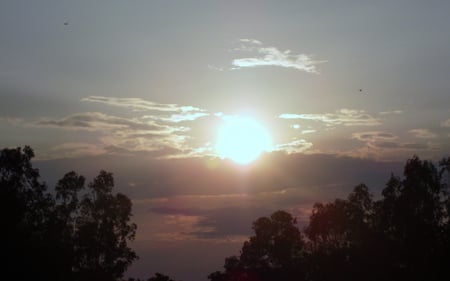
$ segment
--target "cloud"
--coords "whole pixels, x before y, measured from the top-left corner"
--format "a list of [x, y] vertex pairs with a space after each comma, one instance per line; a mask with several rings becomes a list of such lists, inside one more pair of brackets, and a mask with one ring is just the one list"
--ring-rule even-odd
[[344, 125], [345, 126], [377, 126], [381, 124], [378, 120], [368, 114], [364, 110], [344, 109], [340, 109], [334, 113], [316, 114], [299, 114], [285, 113], [278, 116], [281, 119], [301, 119], [306, 120], [319, 121], [324, 123], [328, 126]]
[[392, 140], [397, 139], [397, 136], [393, 135], [394, 134], [383, 132], [376, 131], [372, 132], [363, 132], [353, 133], [351, 138], [366, 142]]
[[283, 151], [289, 154], [294, 153], [299, 153], [304, 152], [311, 148], [313, 145], [312, 143], [307, 141], [303, 139], [297, 139], [290, 142], [282, 144], [279, 144], [274, 147], [274, 151]]
[[277, 66], [287, 68], [291, 68], [310, 73], [318, 73], [316, 65], [327, 61], [321, 60], [322, 61], [314, 60], [311, 56], [304, 54], [292, 54], [290, 50], [281, 51], [275, 47], [266, 47], [262, 46], [262, 42], [254, 39], [242, 39], [239, 41], [243, 44], [239, 47], [234, 49], [233, 51], [239, 51], [247, 53], [253, 53], [251, 57], [233, 59], [232, 64], [236, 69], [252, 67], [269, 66]]
[[417, 138], [437, 138], [437, 135], [431, 132], [427, 129], [413, 129], [408, 131]]
[[35, 125], [40, 126], [44, 126], [55, 127], [64, 129], [83, 130], [93, 131], [102, 130], [124, 129], [143, 130], [150, 132], [157, 132], [166, 131], [167, 127], [160, 126], [152, 122], [146, 122], [136, 119], [130, 119], [113, 116], [98, 112], [87, 112], [83, 113], [79, 113], [59, 119], [44, 118], [36, 122]]
[[50, 152], [45, 155], [38, 155], [40, 160], [46, 159], [45, 160], [57, 158], [78, 158], [83, 157], [96, 156], [101, 155], [107, 153], [107, 150], [103, 147], [96, 144], [84, 143], [79, 143], [73, 142], [71, 143], [64, 143], [51, 148]]
[[[57, 119], [44, 118], [32, 124], [32, 126], [41, 127], [48, 127], [69, 130], [82, 130], [98, 134], [99, 146], [103, 147], [102, 151], [106, 153], [123, 153], [127, 154], [141, 151], [154, 152], [159, 151], [160, 156], [166, 155], [183, 154], [189, 151], [189, 147], [185, 143], [190, 139], [186, 134], [190, 129], [188, 127], [160, 124], [156, 121], [141, 117], [131, 118], [124, 118], [97, 112], [88, 112], [84, 113], [80, 113]], [[73, 156], [79, 156], [81, 147], [77, 153], [61, 153], [60, 155], [64, 157]], [[61, 152], [60, 148], [49, 151], [55, 154]]]
[[450, 128], [450, 119], [448, 119], [446, 120], [442, 122], [441, 121], [441, 126], [444, 127]]
[[279, 118], [284, 119], [302, 119], [302, 115], [300, 114], [296, 114], [284, 113], [286, 114], [281, 114], [280, 113]]
[[82, 101], [100, 103], [106, 104], [112, 106], [130, 108], [134, 110], [141, 111], [148, 111], [171, 112], [193, 112], [204, 111], [199, 108], [191, 106], [182, 106], [175, 104], [165, 104], [157, 103], [138, 98], [120, 98], [100, 96], [88, 96], [90, 97], [83, 98]]
[[238, 40], [243, 43], [249, 43], [257, 45], [262, 45], [262, 42], [258, 40], [254, 39], [244, 39], [246, 38]]
[[123, 117], [97, 112], [86, 112], [73, 114], [62, 118], [42, 118], [32, 123], [31, 126], [38, 127], [44, 127], [76, 131], [80, 130], [90, 132], [98, 139], [100, 146], [105, 147], [106, 153], [123, 153], [127, 154], [141, 152], [151, 152], [154, 157], [195, 157], [201, 155], [205, 155], [208, 150], [203, 143], [198, 142], [195, 135], [190, 132], [194, 128], [191, 122], [211, 115], [205, 110], [190, 105], [162, 104], [144, 100], [139, 98], [118, 98], [98, 96], [90, 96], [82, 99], [82, 101], [100, 103], [111, 106], [129, 109], [135, 117]]
[[315, 133], [316, 131], [317, 130], [310, 129], [308, 130], [302, 130], [301, 132], [302, 134], [306, 134]]
[[167, 117], [163, 116], [150, 116], [152, 115], [147, 116], [143, 116], [143, 118], [147, 118], [162, 121], [173, 123], [176, 123], [188, 121], [193, 121], [197, 119], [203, 117], [208, 116], [211, 114], [204, 112], [184, 112], [186, 113], [178, 114], [174, 114], [172, 115]]
[[[90, 96], [82, 99], [81, 101], [101, 103], [112, 106], [129, 108], [135, 111], [145, 111], [154, 112], [150, 115], [146, 115], [142, 116], [142, 119], [149, 119], [171, 123], [176, 123], [188, 121], [193, 121], [199, 118], [210, 115], [205, 110], [192, 106], [172, 104], [167, 104], [157, 103], [138, 98], [119, 98], [99, 96]], [[164, 113], [173, 113], [171, 114], [166, 114]]]
[[401, 110], [393, 110], [391, 111], [387, 111], [379, 112], [380, 115], [392, 115], [397, 114], [395, 115], [402, 114], [403, 114], [403, 111]]
[[12, 126], [18, 125], [24, 122], [22, 118], [8, 117], [0, 117], [0, 123], [5, 123], [9, 125], [14, 125]]
[[344, 152], [343, 154], [353, 157], [370, 158], [387, 161], [395, 159], [410, 157], [413, 154], [418, 150], [422, 150], [421, 154], [426, 151], [430, 152], [434, 148], [428, 143], [420, 143], [404, 141], [400, 140], [396, 135], [390, 133], [377, 131], [371, 132], [360, 132], [352, 134], [352, 138], [360, 141], [364, 143], [364, 146], [354, 150]]

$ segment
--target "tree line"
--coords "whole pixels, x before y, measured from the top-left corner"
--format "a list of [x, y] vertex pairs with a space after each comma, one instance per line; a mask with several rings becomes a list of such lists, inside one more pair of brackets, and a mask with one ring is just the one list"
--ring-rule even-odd
[[[346, 199], [337, 199], [333, 202], [314, 204], [308, 224], [301, 231], [297, 226], [297, 221], [290, 213], [281, 210], [275, 212], [269, 217], [260, 217], [253, 224], [254, 233], [243, 245], [239, 255], [226, 258], [223, 271], [217, 271], [207, 275], [210, 281], [248, 281], [296, 280], [300, 281], [357, 280], [446, 280], [450, 278], [447, 268], [450, 261], [450, 157], [442, 159], [437, 165], [414, 156], [406, 162], [402, 179], [392, 174], [378, 199], [374, 198], [365, 184], [357, 185]], [[85, 178], [73, 171], [66, 174], [57, 183], [53, 192], [49, 192], [46, 184], [40, 181], [39, 171], [32, 167], [33, 150], [27, 146], [10, 149], [6, 148], [0, 151], [0, 241], [2, 241], [0, 271], [3, 276], [11, 276], [12, 280], [120, 281], [127, 269], [138, 257], [127, 243], [134, 239], [137, 227], [131, 220], [132, 203], [125, 194], [113, 193], [114, 179], [111, 173], [102, 171], [88, 184]], [[157, 272], [149, 281], [173, 281], [170, 277]], [[142, 281], [130, 277], [127, 281]]]
[[449, 185], [450, 171], [450, 157], [442, 160], [437, 167], [431, 161], [422, 161], [416, 155], [405, 163], [403, 179], [392, 174], [382, 191], [381, 198], [376, 201], [365, 184], [357, 185], [345, 200], [340, 199], [327, 203], [316, 203], [313, 207], [309, 222], [302, 232], [296, 226], [296, 219], [290, 214], [284, 211], [276, 211], [269, 217], [258, 218], [253, 224], [254, 234], [243, 245], [239, 255], [226, 258], [223, 271], [212, 272], [207, 278], [212, 281], [233, 281], [256, 280], [261, 281], [284, 280], [326, 281], [333, 280], [359, 281], [400, 280], [450, 280], [448, 268], [450, 261], [450, 189]]

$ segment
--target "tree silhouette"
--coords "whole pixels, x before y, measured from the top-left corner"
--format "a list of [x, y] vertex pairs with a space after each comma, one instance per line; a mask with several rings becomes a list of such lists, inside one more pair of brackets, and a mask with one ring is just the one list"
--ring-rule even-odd
[[51, 257], [54, 248], [44, 250], [46, 243], [45, 235], [51, 215], [53, 203], [51, 198], [46, 192], [46, 184], [39, 182], [39, 171], [33, 168], [30, 161], [34, 156], [33, 150], [29, 147], [12, 149], [5, 149], [0, 152], [0, 220], [2, 224], [2, 231], [0, 231], [0, 241], [2, 241], [1, 256], [1, 271], [3, 275], [12, 277], [17, 280], [33, 279], [38, 280], [44, 280], [52, 277], [52, 272], [46, 267], [46, 263]]
[[73, 280], [82, 281], [87, 280], [110, 281], [119, 280], [127, 268], [138, 256], [128, 247], [127, 242], [135, 238], [136, 224], [130, 223], [131, 211], [131, 201], [123, 194], [113, 194], [114, 179], [111, 173], [103, 171], [86, 187], [84, 177], [72, 172], [67, 173], [56, 185], [54, 198], [48, 193], [46, 185], [39, 181], [39, 171], [32, 167], [31, 160], [35, 155], [30, 147], [11, 149], [2, 149], [0, 156], [0, 216], [3, 227], [0, 233], [3, 246], [0, 252], [2, 256], [1, 273], [12, 277], [16, 280]]
[[449, 186], [450, 158], [443, 158], [437, 168], [431, 161], [423, 161], [415, 156], [405, 163], [403, 179], [392, 174], [381, 194], [381, 198], [375, 201], [364, 184], [357, 185], [346, 199], [337, 199], [333, 202], [314, 204], [309, 223], [304, 229], [305, 239], [294, 225], [296, 220], [284, 211], [276, 211], [270, 218], [264, 217], [257, 219], [252, 226], [256, 234], [243, 244], [240, 257], [230, 257], [225, 260], [224, 272], [216, 271], [207, 277], [212, 281], [247, 280], [300, 280], [317, 281], [340, 280], [445, 280], [450, 278], [447, 268], [450, 261], [450, 193]]
[[289, 280], [298, 279], [302, 269], [298, 267], [301, 260], [304, 243], [300, 232], [296, 226], [296, 220], [288, 213], [284, 211], [277, 211], [269, 217], [262, 217], [256, 220], [253, 224], [254, 236], [244, 243], [239, 257], [233, 256], [226, 259], [224, 268], [226, 272], [214, 272], [207, 277], [212, 281], [229, 280]]
[[[445, 195], [447, 191], [447, 187], [443, 185], [441, 176], [434, 164], [428, 161], [423, 161], [416, 156], [407, 161], [404, 170], [404, 180], [391, 176], [382, 194], [384, 198], [377, 203], [376, 215], [378, 216], [376, 229], [383, 234], [385, 239], [390, 246], [391, 266], [395, 275], [401, 276], [410, 280], [435, 280], [443, 270], [439, 265], [445, 256], [441, 249], [448, 247], [447, 238], [450, 234], [448, 230], [448, 214], [445, 209]], [[448, 253], [446, 258], [448, 263]]]
[[154, 276], [150, 278], [146, 280], [148, 281], [174, 281], [174, 280], [170, 278], [170, 277], [160, 273], [155, 273], [155, 276]]
[[76, 230], [74, 234], [75, 254], [76, 259], [74, 265], [74, 271], [84, 280], [116, 280], [121, 277], [127, 268], [137, 257], [135, 253], [127, 246], [126, 241], [134, 239], [136, 228], [136, 224], [129, 224], [131, 212], [131, 201], [123, 194], [112, 195], [112, 189], [114, 185], [113, 175], [102, 170], [99, 175], [89, 184], [87, 193], [80, 203], [79, 215], [75, 221]]

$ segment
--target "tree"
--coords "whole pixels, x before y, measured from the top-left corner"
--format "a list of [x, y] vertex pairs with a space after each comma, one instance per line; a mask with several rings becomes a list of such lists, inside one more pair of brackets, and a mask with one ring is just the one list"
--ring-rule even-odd
[[146, 280], [148, 281], [174, 281], [174, 280], [170, 278], [170, 277], [160, 273], [155, 273], [155, 276], [154, 276], [150, 278]]
[[103, 171], [86, 187], [84, 177], [72, 172], [67, 173], [56, 185], [54, 197], [48, 193], [46, 185], [39, 181], [39, 171], [33, 168], [31, 162], [35, 152], [30, 147], [11, 149], [3, 149], [0, 153], [0, 217], [3, 227], [0, 236], [2, 242], [1, 255], [2, 261], [1, 266], [2, 274], [13, 277], [17, 280], [71, 280], [82, 281], [86, 280], [111, 281], [119, 280], [127, 268], [138, 256], [126, 244], [135, 238], [136, 225], [130, 222], [132, 204], [128, 197], [122, 194], [113, 194], [114, 181], [112, 173]]
[[89, 185], [82, 199], [79, 203], [77, 193], [83, 189], [84, 178], [72, 172], [65, 175], [62, 182], [58, 185], [59, 189], [57, 194], [61, 200], [60, 210], [65, 221], [66, 231], [73, 234], [68, 238], [73, 244], [72, 248], [74, 259], [72, 265], [74, 275], [77, 280], [117, 280], [122, 277], [127, 268], [138, 256], [128, 247], [127, 242], [134, 239], [137, 226], [133, 223], [129, 223], [131, 215], [131, 201], [123, 194], [113, 194], [114, 179], [111, 173], [101, 171], [97, 177]]
[[442, 182], [442, 175], [431, 161], [423, 161], [416, 156], [408, 160], [404, 168], [404, 180], [392, 175], [382, 193], [383, 197], [377, 204], [376, 215], [376, 228], [383, 236], [390, 250], [390, 264], [395, 275], [412, 280], [436, 280], [443, 268], [437, 265], [442, 263], [443, 258], [448, 260], [449, 255], [444, 253], [441, 249], [448, 249], [448, 238], [450, 234], [446, 228], [448, 224], [448, 214], [445, 207], [445, 186]]
[[284, 211], [278, 211], [273, 213], [270, 217], [262, 217], [256, 220], [253, 224], [254, 236], [244, 243], [239, 257], [235, 256], [225, 259], [225, 272], [214, 272], [207, 277], [212, 281], [227, 280], [288, 280], [299, 279], [302, 273], [299, 267], [303, 253], [304, 244], [301, 233], [295, 225], [297, 220], [290, 214]]
[[[0, 241], [2, 241], [1, 254], [1, 272], [6, 276], [12, 276], [17, 280], [23, 280], [31, 278], [35, 280], [44, 280], [52, 278], [52, 272], [48, 270], [47, 263], [51, 258], [53, 251], [53, 247], [43, 252], [43, 247], [46, 243], [45, 235], [52, 210], [53, 200], [46, 192], [47, 186], [39, 181], [39, 171], [33, 168], [30, 161], [34, 156], [34, 152], [29, 146], [23, 148], [3, 149], [0, 153], [0, 220], [2, 224], [2, 230], [0, 234]], [[27, 268], [26, 272], [23, 268]]]
[[447, 269], [450, 258], [450, 202], [449, 177], [450, 157], [440, 161], [438, 168], [430, 161], [424, 161], [415, 156], [405, 163], [403, 178], [392, 175], [387, 182], [379, 200], [374, 201], [367, 186], [363, 184], [356, 186], [346, 199], [337, 199], [332, 202], [314, 204], [309, 223], [304, 231], [305, 239], [301, 239], [302, 235], [294, 226], [295, 222], [288, 213], [281, 211], [274, 213], [270, 218], [264, 217], [257, 219], [252, 226], [256, 234], [243, 244], [240, 256], [230, 257], [225, 260], [224, 272], [217, 271], [207, 277], [212, 281], [262, 280], [300, 280], [317, 281], [340, 280], [386, 280], [439, 280], [450, 279]]

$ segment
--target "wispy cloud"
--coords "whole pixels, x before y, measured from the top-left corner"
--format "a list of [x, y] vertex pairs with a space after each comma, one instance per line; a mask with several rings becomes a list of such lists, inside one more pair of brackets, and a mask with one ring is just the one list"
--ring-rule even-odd
[[168, 122], [172, 123], [176, 123], [188, 121], [193, 121], [197, 119], [203, 117], [208, 116], [211, 114], [204, 112], [184, 112], [186, 113], [177, 114], [173, 114], [169, 116], [163, 116], [149, 115], [143, 116], [143, 118], [156, 120]]
[[376, 126], [381, 124], [377, 119], [368, 114], [364, 110], [344, 109], [340, 109], [334, 113], [316, 114], [297, 114], [285, 113], [278, 116], [281, 119], [301, 119], [306, 120], [319, 121], [324, 123], [328, 126], [344, 125], [345, 126]]
[[[374, 148], [383, 148], [392, 149], [396, 148], [405, 149], [426, 149], [431, 147], [428, 144], [400, 141], [397, 135], [385, 132], [379, 132], [375, 131], [373, 132], [361, 132], [352, 134], [352, 138], [366, 143], [367, 146]], [[425, 133], [422, 130], [421, 133]]]
[[249, 57], [237, 58], [232, 61], [234, 69], [265, 66], [275, 66], [294, 69], [311, 73], [319, 73], [316, 65], [326, 62], [325, 60], [314, 60], [311, 55], [301, 54], [292, 54], [290, 50], [286, 50], [282, 51], [275, 47], [270, 46], [264, 47], [262, 42], [254, 39], [240, 39], [241, 46], [237, 48], [233, 49], [233, 51], [238, 51], [251, 54]]
[[106, 149], [100, 145], [87, 143], [64, 143], [53, 147], [48, 155], [43, 155], [40, 159], [64, 158], [76, 158], [90, 156], [95, 156], [107, 153]]
[[366, 142], [393, 140], [398, 138], [394, 135], [390, 133], [378, 131], [375, 131], [371, 132], [363, 132], [353, 133], [351, 138]]
[[[193, 106], [172, 104], [161, 104], [137, 98], [119, 98], [96, 96], [91, 96], [82, 99], [82, 101], [100, 103], [110, 106], [130, 109], [136, 117], [123, 117], [97, 112], [83, 112], [59, 118], [42, 118], [30, 125], [36, 127], [44, 127], [76, 131], [80, 130], [92, 132], [99, 142], [99, 146], [105, 149], [95, 151], [102, 151], [106, 153], [131, 153], [141, 151], [150, 152], [161, 157], [173, 157], [192, 156], [198, 154], [198, 144], [192, 142], [193, 137], [189, 135], [191, 128], [189, 123], [203, 117], [211, 115], [204, 110]], [[72, 152], [65, 155], [81, 155], [83, 150], [86, 155], [91, 155], [93, 150], [91, 146], [82, 145], [65, 147]], [[62, 149], [57, 146], [52, 152], [56, 153]], [[143, 116], [141, 112], [146, 112]]]
[[238, 40], [243, 43], [248, 43], [256, 45], [262, 45], [262, 42], [258, 40], [254, 39], [243, 38], [243, 39]]
[[433, 133], [427, 129], [413, 129], [408, 131], [417, 138], [424, 138], [426, 139], [431, 138], [435, 138], [438, 136], [434, 133]]
[[310, 129], [308, 130], [302, 130], [301, 133], [303, 134], [307, 134], [314, 133], [317, 131], [315, 130]]
[[378, 113], [381, 115], [396, 115], [405, 113], [401, 110], [394, 110], [390, 111], [384, 111]]
[[292, 141], [289, 141], [291, 142], [276, 145], [274, 148], [275, 151], [283, 151], [289, 154], [294, 153], [301, 153], [306, 151], [312, 147], [313, 145], [312, 143], [307, 141], [303, 139], [296, 139]]
[[103, 130], [123, 129], [142, 130], [157, 132], [166, 131], [168, 127], [161, 126], [149, 121], [145, 122], [134, 118], [130, 119], [113, 116], [98, 112], [87, 112], [83, 113], [79, 113], [58, 119], [43, 118], [35, 123], [34, 125], [54, 127], [65, 129], [94, 131]]
[[5, 123], [9, 125], [18, 125], [22, 123], [23, 123], [24, 120], [22, 118], [8, 117], [0, 117], [0, 123]]
[[82, 101], [89, 102], [101, 103], [113, 106], [129, 108], [140, 111], [149, 111], [172, 112], [195, 112], [204, 111], [199, 108], [191, 106], [182, 106], [175, 104], [167, 104], [157, 103], [149, 101], [139, 98], [122, 98], [99, 96], [88, 96], [90, 97], [83, 98]]

